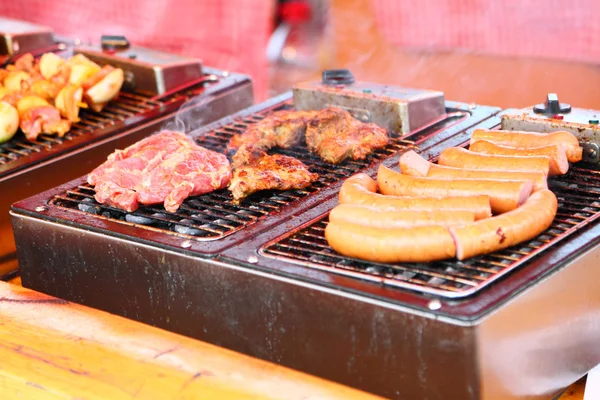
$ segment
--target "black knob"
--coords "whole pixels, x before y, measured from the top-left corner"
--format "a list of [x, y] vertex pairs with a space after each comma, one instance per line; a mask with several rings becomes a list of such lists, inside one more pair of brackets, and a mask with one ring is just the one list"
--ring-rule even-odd
[[125, 36], [103, 35], [101, 37], [101, 48], [105, 51], [114, 51], [125, 50], [129, 48], [130, 44]]
[[546, 114], [552, 114], [552, 115], [568, 113], [571, 111], [571, 105], [564, 103], [560, 103], [557, 94], [551, 93], [547, 95], [546, 103], [539, 104], [534, 106], [533, 109], [535, 113]]
[[337, 69], [335, 70], [324, 70], [322, 73], [322, 83], [326, 85], [347, 85], [352, 84], [355, 82], [353, 74], [349, 70], [345, 69]]

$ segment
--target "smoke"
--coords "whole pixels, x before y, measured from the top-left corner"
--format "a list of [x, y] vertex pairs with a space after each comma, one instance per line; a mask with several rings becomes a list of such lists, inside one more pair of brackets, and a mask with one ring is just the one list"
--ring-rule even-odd
[[213, 113], [214, 95], [201, 94], [188, 100], [181, 106], [172, 120], [171, 120], [163, 125], [162, 130], [167, 130], [188, 133], [204, 125], [208, 122], [207, 120]]

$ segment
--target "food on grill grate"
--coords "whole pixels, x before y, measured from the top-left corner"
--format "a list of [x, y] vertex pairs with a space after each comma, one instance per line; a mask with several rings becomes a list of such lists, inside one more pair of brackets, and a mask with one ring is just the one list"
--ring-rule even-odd
[[140, 204], [156, 204], [163, 203], [166, 210], [172, 212], [177, 210], [185, 198], [225, 188], [231, 179], [231, 170], [229, 162], [225, 156], [197, 145], [182, 133], [165, 131], [142, 140], [123, 150], [117, 150], [108, 157], [107, 161], [98, 167], [87, 176], [88, 183], [95, 186], [95, 199], [100, 203], [105, 203], [130, 212], [136, 210]]
[[299, 144], [304, 140], [306, 128], [308, 121], [316, 115], [319, 111], [300, 111], [282, 110], [271, 113], [262, 120], [253, 124], [243, 133], [234, 135], [231, 139], [228, 145], [228, 151], [240, 149], [245, 143], [248, 150], [256, 149], [267, 150], [273, 147], [290, 148]]
[[488, 195], [493, 213], [502, 213], [513, 210], [523, 204], [532, 193], [533, 181], [478, 179], [459, 179], [447, 180], [443, 179], [414, 177], [396, 172], [380, 164], [377, 179], [379, 190], [385, 195], [408, 196], [433, 196]]
[[449, 229], [454, 239], [456, 246], [456, 258], [462, 260], [481, 254], [485, 254], [503, 249], [534, 238], [546, 230], [552, 223], [557, 212], [558, 205], [557, 198], [551, 190], [540, 190], [535, 193], [520, 207], [514, 210], [498, 216], [464, 225], [460, 227], [450, 227]]
[[420, 177], [426, 177], [442, 179], [461, 179], [465, 178], [476, 179], [495, 179], [518, 180], [531, 180], [534, 184], [534, 191], [540, 190], [548, 188], [546, 175], [541, 172], [501, 171], [495, 171], [476, 169], [467, 169], [444, 166], [429, 162], [412, 149], [401, 156], [399, 162], [400, 169], [403, 174]]
[[567, 158], [565, 147], [561, 144], [555, 144], [546, 146], [522, 148], [518, 148], [495, 144], [486, 140], [478, 140], [470, 143], [469, 150], [471, 151], [483, 154], [494, 155], [521, 156], [544, 156], [549, 157], [550, 161], [549, 170], [549, 176], [563, 175], [569, 170], [569, 162]]
[[339, 164], [347, 158], [355, 160], [361, 160], [376, 149], [387, 146], [389, 138], [386, 130], [372, 123], [367, 124], [356, 119], [347, 111], [334, 108], [328, 108], [321, 111], [310, 121], [306, 130], [306, 142], [309, 150], [316, 153], [325, 161], [335, 164]]
[[453, 237], [445, 226], [426, 226], [407, 228], [379, 228], [342, 222], [328, 224], [325, 230], [325, 237], [330, 246], [336, 251], [343, 255], [369, 261], [389, 263], [398, 262], [426, 262], [451, 258], [455, 256], [456, 250]]
[[65, 60], [53, 53], [45, 53], [37, 62], [31, 54], [22, 55], [15, 63], [0, 71], [0, 81], [4, 86], [0, 88], [0, 99], [17, 108], [19, 112], [19, 126], [29, 141], [35, 141], [41, 133], [63, 135], [70, 130], [70, 124], [79, 121], [78, 115], [81, 107], [89, 107], [99, 112], [107, 103], [118, 95], [124, 80], [123, 71], [110, 66], [100, 67], [82, 55], [78, 55]]
[[470, 151], [463, 148], [451, 147], [442, 151], [438, 159], [438, 164], [453, 167], [471, 169], [478, 169], [500, 171], [513, 171], [542, 172], [547, 176], [549, 172], [550, 158], [545, 156], [515, 156], [493, 155], [482, 154]]
[[318, 174], [311, 173], [306, 165], [299, 160], [292, 157], [277, 154], [269, 155], [263, 151], [255, 150], [244, 165], [238, 166], [234, 169], [233, 176], [228, 189], [232, 192], [234, 204], [238, 204], [246, 197], [256, 192], [264, 190], [282, 190], [301, 189], [307, 187], [318, 179]]
[[17, 109], [10, 104], [6, 102], [0, 101], [0, 143], [10, 140], [14, 136], [17, 131], [19, 127], [19, 117]]
[[367, 175], [363, 173], [359, 173], [345, 180], [339, 192], [339, 204], [352, 204], [374, 206], [383, 211], [402, 210], [412, 210], [471, 211], [475, 213], [475, 219], [489, 218], [492, 214], [489, 199], [487, 195], [469, 196], [425, 197], [407, 197], [393, 196], [378, 194], [376, 182]]
[[447, 226], [460, 225], [475, 221], [475, 213], [471, 211], [461, 210], [404, 210], [400, 209], [392, 210], [383, 210], [375, 206], [344, 204], [339, 204], [331, 210], [329, 217], [329, 221], [333, 223], [344, 222], [381, 228], [405, 228], [421, 226], [438, 225]]
[[569, 132], [564, 131], [560, 131], [547, 134], [545, 133], [525, 132], [494, 130], [476, 129], [473, 133], [471, 139], [471, 144], [479, 140], [486, 140], [496, 144], [501, 145], [518, 148], [531, 148], [556, 144], [561, 144], [566, 148], [568, 160], [573, 163], [581, 161], [582, 157], [582, 149], [577, 138]]

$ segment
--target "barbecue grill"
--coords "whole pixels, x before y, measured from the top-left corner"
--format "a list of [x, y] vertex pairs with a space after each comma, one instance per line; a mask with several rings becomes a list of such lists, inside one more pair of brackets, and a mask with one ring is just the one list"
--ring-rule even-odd
[[62, 138], [43, 134], [35, 142], [29, 142], [20, 134], [0, 146], [0, 230], [2, 240], [0, 247], [0, 277], [9, 278], [14, 274], [16, 263], [15, 248], [8, 211], [12, 203], [85, 174], [104, 161], [114, 149], [126, 147], [161, 128], [170, 126], [188, 130], [215, 121], [253, 104], [252, 81], [246, 76], [203, 66], [199, 60], [162, 53], [139, 47], [128, 45], [121, 49], [105, 51], [107, 39], [99, 45], [77, 45], [73, 42], [66, 41], [55, 44], [59, 54], [67, 56], [80, 53], [102, 64], [111, 64], [124, 70], [125, 82], [121, 94], [100, 112], [81, 110], [81, 122], [73, 124], [71, 130]]
[[[383, 346], [379, 344], [380, 337], [374, 337], [368, 364], [359, 359], [367, 342], [345, 347], [349, 324], [340, 322], [352, 314], [347, 322], [354, 325], [353, 317], [369, 318], [368, 314], [352, 313], [361, 303], [357, 302], [363, 286], [372, 288], [374, 283], [266, 257], [260, 249], [279, 235], [297, 230], [308, 214], [325, 212], [333, 203], [344, 179], [360, 171], [373, 172], [379, 163], [395, 163], [400, 153], [410, 149], [427, 150], [462, 143], [475, 126], [492, 127], [500, 123], [497, 108], [446, 101], [443, 115], [410, 132], [392, 132], [390, 144], [362, 161], [348, 160], [339, 165], [326, 164], [302, 146], [280, 152], [298, 158], [321, 178], [306, 189], [281, 192], [271, 191], [256, 193], [235, 206], [229, 192], [225, 190], [186, 199], [176, 213], [166, 212], [162, 206], [142, 206], [132, 214], [98, 203], [93, 198], [94, 191], [82, 177], [15, 204], [11, 213], [24, 286], [134, 319], [376, 392], [397, 397], [397, 388], [388, 378], [399, 370], [395, 366], [387, 372], [374, 375], [373, 362], [382, 363]], [[200, 146], [223, 152], [230, 138], [272, 111], [295, 108], [290, 92], [188, 133]], [[397, 303], [378, 300], [365, 291], [368, 308], [382, 303], [391, 312]], [[337, 362], [347, 356], [351, 373], [343, 374], [347, 367], [340, 365], [324, 366], [322, 356]], [[369, 334], [370, 323], [356, 328], [356, 338]], [[403, 295], [400, 289], [374, 286], [380, 290]], [[307, 272], [307, 276], [289, 274], [296, 269]], [[378, 325], [388, 323], [381, 312]], [[351, 296], [345, 284], [357, 290]], [[279, 269], [269, 268], [268, 263], [279, 264]], [[369, 115], [353, 107], [363, 118]], [[326, 346], [335, 353], [321, 352]], [[459, 330], [452, 333], [458, 338]]]

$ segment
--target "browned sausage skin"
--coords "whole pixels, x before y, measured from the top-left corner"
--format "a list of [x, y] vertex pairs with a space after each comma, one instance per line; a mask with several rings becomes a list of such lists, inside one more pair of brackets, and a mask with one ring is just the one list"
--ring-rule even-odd
[[582, 157], [582, 149], [577, 138], [569, 132], [563, 131], [559, 131], [551, 133], [543, 133], [514, 131], [496, 130], [477, 129], [472, 133], [471, 143], [480, 140], [486, 140], [496, 144], [501, 145], [519, 148], [528, 148], [544, 146], [555, 144], [562, 144], [566, 149], [568, 161], [573, 163], [581, 161]]
[[446, 226], [454, 226], [466, 224], [475, 221], [475, 215], [473, 211], [459, 210], [382, 210], [376, 206], [345, 204], [340, 204], [332, 209], [329, 215], [329, 221], [334, 223], [341, 222], [346, 222], [360, 225], [383, 228], [407, 228], [419, 226], [441, 225]]
[[412, 150], [405, 153], [400, 157], [399, 164], [402, 173], [405, 174], [418, 177], [428, 177], [442, 179], [455, 179], [459, 178], [484, 179], [524, 180], [531, 180], [534, 184], [534, 191], [540, 190], [548, 188], [546, 175], [541, 172], [501, 171], [496, 171], [460, 168], [438, 165], [428, 161]]
[[402, 174], [391, 170], [383, 165], [379, 166], [377, 180], [380, 191], [385, 195], [408, 196], [463, 196], [488, 195], [493, 213], [501, 213], [513, 210], [523, 203], [531, 195], [533, 188], [533, 181], [479, 179], [455, 179], [451, 180], [431, 178], [420, 178]]
[[339, 193], [339, 204], [354, 204], [375, 206], [382, 210], [462, 210], [474, 212], [476, 220], [490, 217], [492, 215], [488, 196], [483, 195], [473, 196], [459, 196], [437, 197], [418, 196], [414, 197], [400, 196], [388, 196], [376, 193], [377, 189], [377, 185], [375, 181], [367, 175], [363, 173], [359, 173], [347, 179], [343, 184]]
[[452, 236], [449, 232], [447, 227], [441, 226], [427, 226], [407, 228], [385, 228], [371, 227], [338, 221], [334, 223], [330, 222], [325, 229], [325, 237], [330, 246], [337, 252], [346, 256], [368, 261], [387, 263], [410, 262], [426, 262], [451, 258], [455, 256], [455, 244]]
[[557, 198], [551, 190], [541, 190], [536, 192], [520, 207], [504, 214], [470, 224], [458, 227], [450, 227], [449, 230], [455, 241], [457, 259], [462, 260], [481, 254], [485, 254], [507, 248], [527, 240], [532, 239], [547, 229], [552, 223], [557, 211]]
[[569, 167], [569, 162], [567, 156], [565, 147], [561, 144], [555, 144], [546, 146], [526, 148], [518, 148], [501, 145], [485, 140], [477, 140], [471, 142], [469, 149], [474, 152], [491, 155], [520, 156], [546, 156], [550, 158], [549, 172], [549, 176], [562, 175], [568, 171]]
[[460, 168], [502, 171], [514, 171], [541, 172], [548, 176], [550, 164], [550, 158], [546, 156], [537, 156], [535, 157], [521, 156], [490, 155], [477, 153], [463, 148], [451, 147], [442, 151], [438, 159], [438, 164], [441, 165]]

